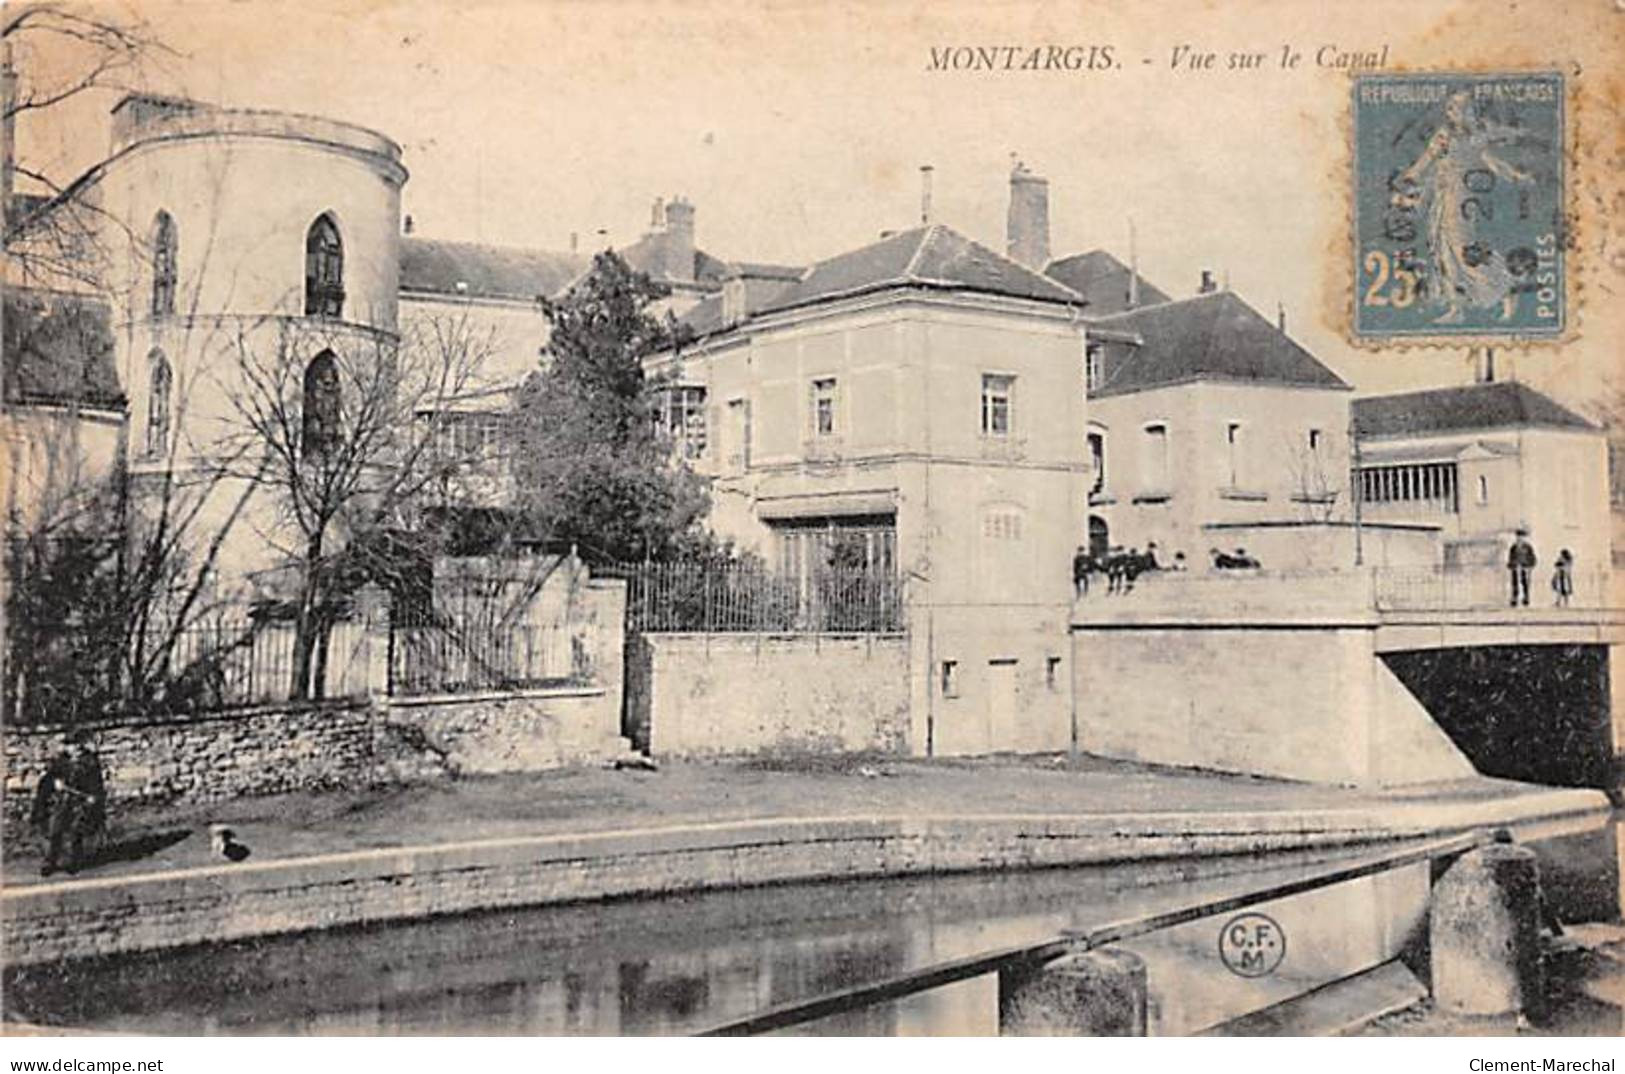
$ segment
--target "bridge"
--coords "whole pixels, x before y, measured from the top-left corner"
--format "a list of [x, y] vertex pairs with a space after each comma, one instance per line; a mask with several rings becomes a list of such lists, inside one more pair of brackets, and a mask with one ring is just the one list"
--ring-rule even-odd
[[1072, 621], [1075, 629], [1240, 628], [1359, 629], [1372, 631], [1375, 652], [1503, 645], [1619, 645], [1625, 642], [1625, 596], [1609, 571], [1579, 575], [1567, 606], [1557, 607], [1551, 590], [1534, 584], [1530, 607], [1509, 607], [1507, 572], [1498, 568], [1370, 567], [1316, 570], [1155, 571], [1139, 576], [1126, 592], [1110, 593], [1104, 579], [1096, 579], [1087, 594], [1074, 603]]
[[1625, 601], [1608, 571], [1581, 575], [1563, 607], [1540, 576], [1528, 607], [1510, 607], [1507, 572], [1496, 568], [1372, 567], [1322, 570], [1151, 571], [1114, 594], [1101, 579], [1073, 604], [1071, 620], [1080, 748], [1112, 757], [1319, 781], [1385, 785], [1482, 774], [1570, 785], [1607, 786], [1625, 742], [1611, 715], [1625, 709]]

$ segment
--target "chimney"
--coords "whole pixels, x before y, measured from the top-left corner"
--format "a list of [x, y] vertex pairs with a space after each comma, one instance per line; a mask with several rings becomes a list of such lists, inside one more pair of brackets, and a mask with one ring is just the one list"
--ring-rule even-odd
[[1284, 303], [1278, 301], [1278, 331], [1284, 335], [1286, 331], [1287, 318]]
[[920, 167], [921, 183], [921, 212], [920, 221], [922, 225], [928, 225], [932, 223], [932, 186], [934, 169], [932, 165], [927, 164]]
[[657, 231], [663, 228], [665, 223], [664, 214], [664, 206], [663, 199], [656, 197], [652, 203], [650, 227], [652, 231]]
[[722, 320], [725, 326], [733, 326], [744, 320], [746, 313], [746, 285], [742, 276], [735, 272], [729, 274], [723, 281], [720, 300]]
[[665, 207], [666, 242], [665, 247], [665, 262], [669, 278], [682, 281], [693, 281], [695, 268], [694, 207], [685, 197], [679, 196], [672, 199]]
[[1007, 253], [1013, 260], [1039, 272], [1048, 264], [1050, 258], [1048, 180], [1034, 174], [1018, 161], [1013, 166], [1010, 178], [1010, 198], [1007, 222]]
[[404, 235], [411, 236], [415, 230], [415, 221], [413, 215], [409, 213], [403, 217], [402, 231]]
[[1217, 290], [1217, 285], [1215, 281], [1211, 270], [1205, 269], [1201, 272], [1198, 294], [1203, 295], [1212, 293]]
[[569, 235], [569, 249], [571, 254], [578, 254], [579, 246], [579, 234], [573, 230]]

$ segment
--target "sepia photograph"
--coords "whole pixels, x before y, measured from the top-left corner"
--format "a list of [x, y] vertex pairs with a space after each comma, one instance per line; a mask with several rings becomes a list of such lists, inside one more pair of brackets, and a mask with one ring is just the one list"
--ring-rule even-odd
[[0, 7], [0, 490], [5, 508], [0, 645], [0, 1054], [56, 1057], [52, 1071], [159, 1071], [179, 1038], [1155, 1037], [1479, 1039], [1474, 1056], [1564, 1057], [1527, 1070], [1614, 1070], [1625, 1011], [1625, 123], [1625, 4], [1612, 0], [1145, 0], [834, 0], [23, 0]]

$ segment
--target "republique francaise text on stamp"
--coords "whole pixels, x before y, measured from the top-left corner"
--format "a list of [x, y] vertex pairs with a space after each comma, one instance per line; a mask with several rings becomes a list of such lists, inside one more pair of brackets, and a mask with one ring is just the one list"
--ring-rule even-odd
[[1365, 341], [1482, 338], [1516, 340], [1556, 338], [1564, 332], [1569, 317], [1565, 252], [1565, 85], [1560, 72], [1371, 74], [1357, 77], [1353, 85], [1354, 185], [1354, 338]]

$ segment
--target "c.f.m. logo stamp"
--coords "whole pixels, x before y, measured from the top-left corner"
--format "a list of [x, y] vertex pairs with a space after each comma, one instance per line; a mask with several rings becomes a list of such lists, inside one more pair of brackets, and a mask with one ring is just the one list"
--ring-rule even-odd
[[1223, 926], [1218, 939], [1220, 958], [1231, 972], [1244, 977], [1262, 977], [1273, 973], [1283, 961], [1286, 951], [1286, 937], [1278, 923], [1268, 916], [1260, 913], [1245, 913], [1232, 918]]

